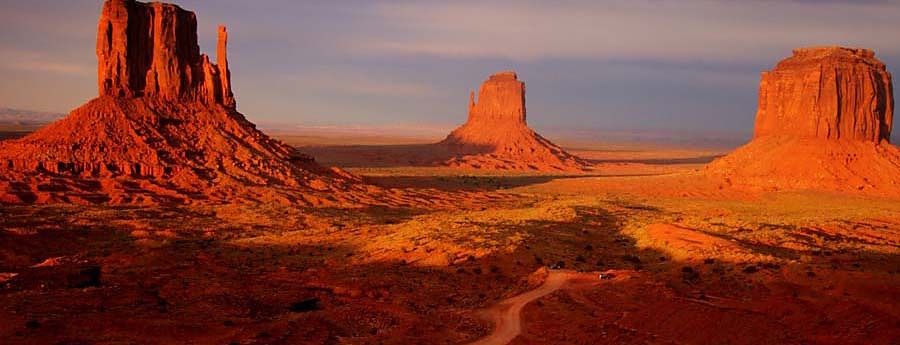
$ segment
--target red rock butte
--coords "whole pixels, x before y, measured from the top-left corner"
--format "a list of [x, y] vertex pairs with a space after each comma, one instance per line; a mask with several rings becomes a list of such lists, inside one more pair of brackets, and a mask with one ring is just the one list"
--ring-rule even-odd
[[[217, 65], [199, 51], [196, 15], [173, 4], [139, 2], [131, 0], [108, 0], [103, 5], [98, 27], [97, 44], [99, 97], [74, 110], [65, 118], [20, 139], [0, 143], [0, 202], [88, 202], [129, 203], [186, 202], [198, 200], [225, 201], [247, 199], [267, 201], [274, 199], [307, 204], [341, 200], [355, 178], [336, 170], [322, 169], [308, 157], [259, 131], [236, 110], [226, 53], [228, 36], [225, 26], [219, 28]], [[313, 197], [311, 191], [324, 192], [325, 198]]]
[[873, 50], [834, 47], [830, 48], [806, 48], [794, 50], [793, 56], [782, 61], [771, 71], [762, 73], [759, 98], [759, 107], [756, 119], [755, 137], [786, 135], [795, 137], [873, 141], [890, 140], [893, 105], [891, 77], [883, 63], [876, 59]]
[[519, 80], [515, 72], [507, 71], [493, 74], [482, 84], [476, 101], [474, 92], [470, 92], [468, 121], [452, 132], [439, 144], [452, 153], [454, 157], [442, 164], [470, 168], [496, 170], [578, 171], [587, 169], [589, 164], [559, 147], [530, 129], [526, 123], [525, 84]]
[[900, 149], [889, 143], [892, 127], [894, 105], [891, 76], [883, 63], [876, 59], [873, 50], [838, 47], [815, 47], [795, 49], [792, 56], [779, 62], [773, 70], [762, 73], [754, 137], [748, 144], [713, 162], [706, 169], [707, 173], [725, 179], [726, 183], [771, 189], [813, 189], [870, 192], [876, 194], [900, 194]]
[[227, 32], [224, 26], [219, 27], [217, 58], [218, 65], [211, 63], [206, 55], [200, 53], [197, 35], [197, 22], [195, 14], [172, 4], [156, 3], [147, 4], [128, 0], [110, 0], [104, 4], [98, 27], [97, 44], [99, 94], [103, 96], [122, 97], [151, 97], [168, 101], [197, 101], [211, 104], [215, 103], [234, 108], [235, 103], [231, 88], [230, 75], [227, 62]]

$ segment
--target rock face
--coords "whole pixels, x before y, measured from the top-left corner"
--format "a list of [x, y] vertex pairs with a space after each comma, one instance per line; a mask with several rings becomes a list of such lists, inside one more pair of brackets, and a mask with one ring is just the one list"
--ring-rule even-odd
[[200, 53], [197, 36], [197, 20], [194, 14], [175, 5], [162, 3], [143, 3], [127, 0], [111, 0], [104, 3], [98, 26], [97, 47], [99, 96], [128, 97], [153, 97], [169, 101], [198, 101], [210, 104], [218, 103], [233, 108], [235, 104], [231, 89], [226, 53], [227, 33], [224, 26], [219, 28], [217, 65], [210, 62], [207, 56]]
[[526, 121], [525, 84], [518, 79], [515, 72], [507, 71], [492, 75], [482, 85], [476, 102], [474, 92], [470, 92], [468, 121], [452, 132], [439, 145], [450, 151], [452, 158], [443, 163], [447, 165], [471, 168], [499, 170], [584, 170], [589, 166], [586, 162], [566, 152], [528, 127]]
[[883, 195], [900, 195], [900, 149], [889, 143], [893, 120], [894, 105], [891, 76], [871, 50], [836, 47], [795, 49], [793, 56], [782, 61], [771, 71], [762, 73], [754, 138], [750, 143], [711, 163], [706, 170], [708, 174], [723, 179], [724, 183], [765, 189], [815, 189], [862, 192]]
[[226, 54], [228, 36], [224, 26], [219, 29], [218, 66], [198, 51], [195, 14], [170, 4], [156, 3], [147, 4], [129, 0], [109, 0], [104, 3], [99, 22], [97, 44], [99, 97], [74, 110], [65, 118], [21, 139], [0, 142], [0, 202], [84, 202], [137, 203], [252, 200], [280, 200], [305, 204], [315, 204], [353, 199], [347, 192], [356, 188], [353, 176], [317, 166], [310, 158], [260, 132], [235, 109]]
[[794, 50], [793, 56], [782, 61], [771, 71], [762, 73], [759, 98], [759, 107], [756, 119], [755, 138], [781, 135], [803, 138], [844, 139], [876, 142], [890, 139], [894, 106], [893, 102], [891, 77], [883, 63], [876, 59], [873, 50], [836, 47], [806, 48]]
[[470, 92], [468, 125], [482, 123], [489, 125], [494, 124], [526, 126], [525, 89], [525, 83], [518, 80], [515, 72], [507, 71], [492, 75], [481, 85], [478, 98], [479, 102], [475, 103], [474, 91]]

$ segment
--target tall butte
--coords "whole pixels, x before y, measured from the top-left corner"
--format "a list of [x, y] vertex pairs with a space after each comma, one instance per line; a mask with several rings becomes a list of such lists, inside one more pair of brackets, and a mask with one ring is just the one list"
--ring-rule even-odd
[[725, 179], [726, 183], [771, 189], [814, 189], [869, 192], [877, 194], [900, 194], [900, 149], [889, 143], [892, 126], [894, 105], [891, 76], [883, 63], [876, 58], [873, 50], [838, 47], [815, 47], [794, 50], [793, 56], [781, 61], [772, 71], [762, 73], [754, 137], [749, 143], [730, 154], [711, 163], [706, 170], [708, 174]]
[[525, 84], [518, 79], [515, 72], [507, 71], [491, 75], [482, 85], [476, 102], [474, 91], [470, 93], [468, 119], [466, 123], [449, 134], [447, 138], [438, 144], [451, 154], [452, 158], [442, 163], [450, 166], [492, 170], [581, 171], [588, 168], [589, 164], [577, 157], [568, 153], [561, 148], [530, 129], [526, 123]]
[[228, 35], [224, 26], [219, 28], [217, 65], [199, 51], [196, 15], [175, 5], [160, 3], [143, 3], [131, 0], [106, 0], [98, 24], [97, 44], [99, 96], [73, 111], [65, 118], [21, 139], [0, 143], [0, 202], [92, 202], [127, 203], [191, 202], [199, 200], [226, 201], [247, 199], [267, 201], [274, 199], [311, 204], [340, 199], [343, 191], [350, 187], [352, 178], [337, 171], [324, 169], [290, 147], [263, 134], [236, 109], [226, 52]]

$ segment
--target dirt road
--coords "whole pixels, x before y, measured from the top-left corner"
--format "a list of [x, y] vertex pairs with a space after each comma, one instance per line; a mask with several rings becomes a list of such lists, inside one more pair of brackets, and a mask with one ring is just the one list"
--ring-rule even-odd
[[502, 301], [489, 309], [488, 314], [495, 325], [492, 333], [488, 336], [469, 344], [472, 345], [506, 345], [521, 333], [521, 310], [526, 304], [549, 294], [561, 288], [570, 280], [581, 277], [585, 277], [583, 273], [579, 273], [566, 271], [551, 271], [542, 285], [536, 289], [515, 296]]

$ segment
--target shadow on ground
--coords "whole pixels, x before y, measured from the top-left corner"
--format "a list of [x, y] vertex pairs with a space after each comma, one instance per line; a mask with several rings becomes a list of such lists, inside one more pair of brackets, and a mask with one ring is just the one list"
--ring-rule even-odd
[[557, 179], [587, 177], [593, 175], [539, 176], [532, 175], [512, 176], [481, 176], [456, 175], [452, 176], [365, 176], [366, 182], [388, 188], [409, 188], [436, 189], [444, 191], [493, 191], [544, 183]]
[[[443, 267], [418, 267], [401, 259], [363, 264], [358, 248], [326, 241], [316, 244], [259, 244], [222, 239], [204, 234], [222, 231], [229, 238], [239, 239], [241, 231], [215, 217], [214, 211], [185, 208], [120, 210], [95, 207], [44, 207], [3, 208], [6, 218], [0, 220], [0, 254], [4, 259], [0, 271], [19, 274], [0, 286], [0, 337], [15, 343], [88, 343], [145, 341], [155, 342], [244, 343], [249, 342], [322, 344], [347, 339], [380, 343], [425, 344], [441, 338], [448, 343], [463, 343], [488, 334], [492, 326], [474, 313], [508, 296], [528, 290], [527, 276], [540, 266], [557, 264], [576, 269], [640, 265], [639, 260], [625, 254], [642, 252], [616, 233], [619, 220], [600, 209], [584, 209], [578, 222], [527, 222], [508, 230], [525, 232], [530, 239], [512, 253], [498, 253]], [[382, 217], [369, 210], [352, 227], [362, 226], [368, 222], [401, 222], [410, 215], [402, 212]], [[67, 282], [83, 273], [85, 267], [98, 267], [88, 285], [72, 285]], [[269, 234], [278, 226], [248, 226], [248, 233]], [[52, 266], [33, 267], [49, 258], [58, 258]], [[355, 231], [350, 226], [330, 231]], [[594, 242], [596, 250], [585, 245]]]
[[297, 147], [299, 151], [315, 157], [317, 161], [325, 165], [335, 165], [344, 168], [377, 168], [400, 167], [421, 167], [440, 166], [440, 163], [465, 155], [485, 153], [492, 152], [494, 148], [490, 146], [467, 146], [464, 152], [452, 150], [446, 145], [434, 144], [381, 145], [315, 146]]
[[589, 159], [588, 161], [593, 164], [614, 163], [632, 163], [654, 165], [669, 165], [692, 164], [707, 164], [724, 155], [708, 155], [704, 156], [681, 158], [669, 158], [647, 159]]
[[[501, 250], [442, 267], [419, 267], [402, 259], [362, 264], [366, 254], [355, 247], [327, 241], [296, 244], [265, 244], [227, 240], [210, 234], [222, 231], [239, 240], [244, 232], [254, 234], [322, 230], [279, 227], [277, 218], [260, 226], [225, 224], [213, 211], [182, 208], [125, 210], [75, 207], [1, 208], [5, 217], [0, 220], [0, 270], [20, 274], [0, 286], [0, 337], [11, 343], [67, 343], [152, 342], [330, 344], [344, 342], [400, 344], [465, 343], [490, 333], [491, 325], [478, 317], [477, 311], [532, 288], [527, 277], [539, 267], [559, 266], [580, 271], [625, 271], [637, 278], [603, 284], [580, 293], [556, 293], [528, 307], [524, 342], [591, 343], [610, 336], [614, 343], [665, 342], [688, 338], [697, 343], [716, 343], [702, 334], [737, 335], [735, 343], [784, 342], [809, 342], [811, 331], [843, 329], [835, 334], [859, 337], [891, 329], [896, 321], [875, 307], [843, 295], [831, 296], [829, 292], [789, 285], [795, 296], [765, 287], [756, 277], [779, 276], [782, 268], [770, 267], [744, 274], [744, 267], [723, 262], [702, 264], [674, 261], [657, 251], [637, 247], [634, 240], [621, 232], [629, 217], [649, 217], [664, 211], [641, 204], [614, 208], [576, 207], [574, 221], [538, 221], [480, 224], [521, 235], [525, 240], [510, 251]], [[352, 231], [369, 223], [405, 221], [410, 214], [402, 211], [382, 218], [375, 208], [346, 226], [328, 231]], [[98, 266], [100, 274], [86, 285], [52, 284], [82, 274], [84, 265]], [[51, 257], [75, 258], [52, 268], [31, 267]], [[738, 304], [728, 306], [711, 296], [727, 291]], [[700, 330], [709, 319], [719, 320], [714, 330]], [[830, 266], [830, 257], [806, 265]], [[503, 239], [489, 237], [466, 245]], [[339, 217], [328, 218], [339, 224], [347, 221]], [[812, 281], [816, 287], [828, 282]], [[886, 259], [896, 264], [896, 255]]]

